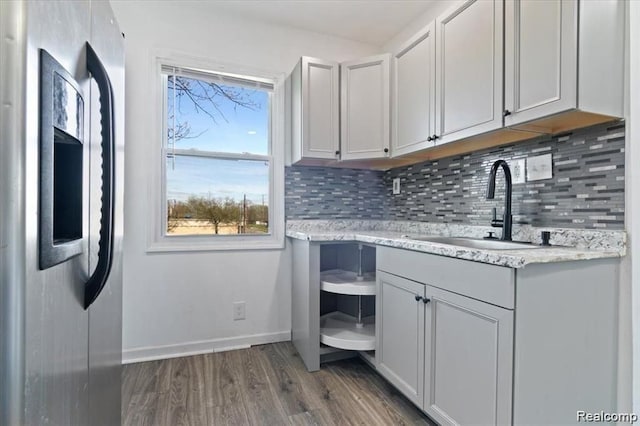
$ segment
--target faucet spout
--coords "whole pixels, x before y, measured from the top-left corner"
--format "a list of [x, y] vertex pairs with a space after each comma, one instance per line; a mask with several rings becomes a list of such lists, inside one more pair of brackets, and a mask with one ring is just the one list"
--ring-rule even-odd
[[505, 190], [503, 219], [501, 221], [497, 220], [492, 220], [491, 225], [495, 227], [502, 227], [502, 233], [501, 240], [510, 241], [512, 240], [512, 216], [511, 212], [512, 196], [512, 181], [511, 172], [507, 162], [504, 160], [496, 160], [493, 164], [490, 170], [487, 192], [486, 199], [490, 200], [495, 198], [495, 190], [496, 176], [498, 168], [502, 167], [505, 177]]

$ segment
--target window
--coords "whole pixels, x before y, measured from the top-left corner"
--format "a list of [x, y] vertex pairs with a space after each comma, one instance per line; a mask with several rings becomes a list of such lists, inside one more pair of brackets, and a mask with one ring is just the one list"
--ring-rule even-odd
[[176, 250], [279, 248], [283, 243], [283, 159], [281, 146], [284, 142], [277, 131], [284, 119], [278, 104], [281, 97], [276, 91], [277, 79], [190, 68], [168, 64], [159, 60], [162, 100], [162, 159], [161, 170], [162, 182], [161, 195], [162, 215], [156, 224], [150, 250]]

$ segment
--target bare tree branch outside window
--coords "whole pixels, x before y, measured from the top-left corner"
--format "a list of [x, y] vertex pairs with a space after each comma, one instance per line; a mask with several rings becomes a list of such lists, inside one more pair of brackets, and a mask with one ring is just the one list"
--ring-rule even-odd
[[[229, 86], [178, 76], [170, 76], [168, 80], [168, 89], [174, 91], [175, 99], [175, 105], [169, 103], [168, 114], [169, 125], [168, 129], [168, 140], [177, 142], [183, 139], [196, 138], [204, 133], [193, 134], [189, 121], [180, 121], [179, 113], [177, 117], [174, 110], [181, 111], [182, 103], [187, 103], [194, 108], [197, 113], [207, 115], [215, 125], [219, 120], [228, 121], [218, 102], [221, 98], [234, 103], [234, 110], [238, 108], [246, 108], [252, 110], [259, 109], [259, 105], [250, 97], [252, 91], [245, 88]], [[173, 126], [174, 119], [176, 120]]]

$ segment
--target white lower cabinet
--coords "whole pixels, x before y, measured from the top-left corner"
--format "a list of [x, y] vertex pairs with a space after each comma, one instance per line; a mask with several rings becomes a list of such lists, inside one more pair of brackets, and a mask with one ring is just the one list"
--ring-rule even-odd
[[415, 404], [421, 406], [424, 396], [424, 358], [425, 318], [422, 300], [425, 290], [425, 285], [379, 271], [378, 276], [377, 303], [376, 309], [377, 315], [377, 337], [376, 358], [378, 371], [394, 385], [408, 398]]
[[579, 424], [576, 413], [614, 412], [616, 406], [617, 286], [611, 278], [618, 275], [619, 259], [601, 259], [588, 261], [533, 264], [517, 269], [388, 247], [378, 247], [376, 251], [377, 285], [376, 314], [376, 369], [392, 384], [440, 425], [510, 425]]
[[513, 311], [426, 285], [425, 321], [424, 396], [423, 409], [441, 425], [473, 424], [491, 425], [511, 423], [512, 364], [513, 344]]
[[[292, 341], [309, 372], [319, 370], [322, 362], [360, 355], [413, 403], [441, 425], [513, 425], [582, 424], [575, 413], [615, 412], [617, 405], [617, 387], [618, 285], [620, 258], [530, 264], [518, 269], [380, 245], [375, 247], [345, 241], [316, 243], [308, 240], [291, 239], [293, 257], [292, 284]], [[364, 326], [355, 326], [358, 317]], [[375, 322], [375, 333], [369, 332]]]
[[378, 371], [408, 398], [442, 425], [470, 424], [509, 424], [511, 420], [513, 333], [513, 310], [506, 309], [384, 272], [378, 271], [377, 330], [378, 342], [376, 352]]

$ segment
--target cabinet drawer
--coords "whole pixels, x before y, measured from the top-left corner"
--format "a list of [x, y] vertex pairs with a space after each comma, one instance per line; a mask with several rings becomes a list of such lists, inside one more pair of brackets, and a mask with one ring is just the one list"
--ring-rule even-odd
[[422, 283], [510, 309], [514, 309], [514, 300], [515, 274], [514, 269], [470, 261], [452, 258], [408, 250], [378, 246], [377, 251], [377, 269]]

